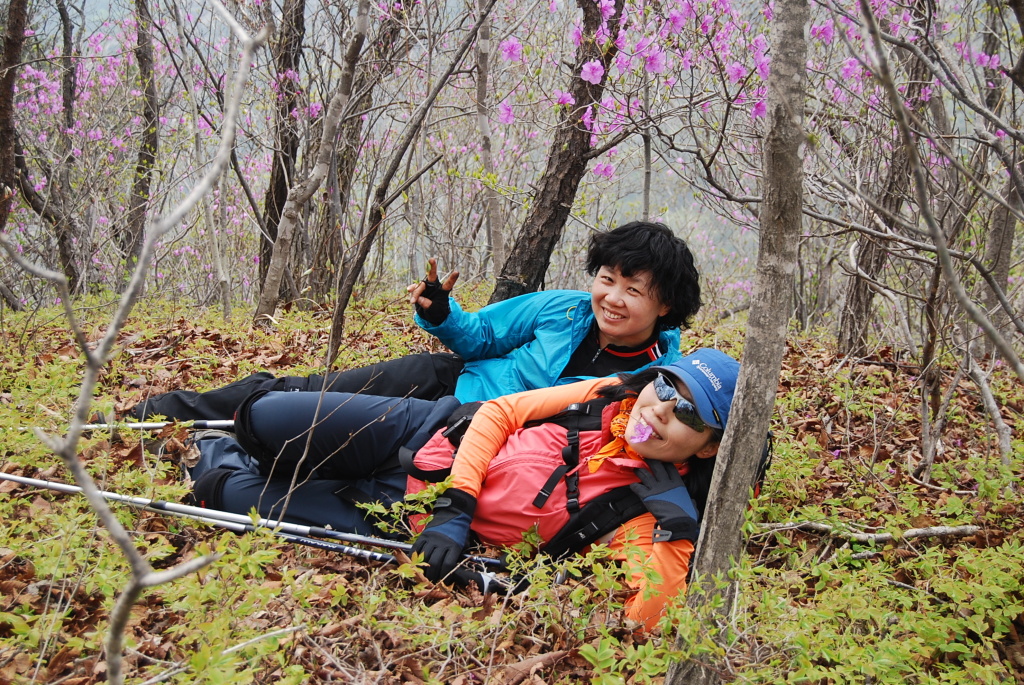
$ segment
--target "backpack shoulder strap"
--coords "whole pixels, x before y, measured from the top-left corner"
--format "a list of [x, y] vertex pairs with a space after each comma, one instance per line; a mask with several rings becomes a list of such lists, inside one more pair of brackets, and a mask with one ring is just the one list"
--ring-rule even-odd
[[562, 450], [563, 464], [554, 470], [539, 491], [533, 502], [534, 506], [539, 509], [543, 507], [559, 482], [564, 479], [566, 486], [567, 508], [572, 516], [580, 511], [578, 476], [574, 469], [579, 465], [579, 444], [581, 431], [600, 430], [602, 426], [603, 410], [613, 401], [607, 398], [599, 397], [580, 403], [574, 403], [559, 413], [544, 419], [528, 422], [527, 427], [548, 423], [565, 427], [567, 435], [567, 444]]
[[613, 531], [626, 522], [648, 511], [641, 499], [627, 486], [621, 486], [595, 498], [571, 515], [569, 520], [563, 528], [541, 548], [544, 553], [556, 559], [576, 554], [603, 536]]

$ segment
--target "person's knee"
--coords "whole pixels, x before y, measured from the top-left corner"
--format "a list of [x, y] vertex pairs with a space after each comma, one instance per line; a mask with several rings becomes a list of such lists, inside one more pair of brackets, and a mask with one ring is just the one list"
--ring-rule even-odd
[[246, 453], [256, 460], [261, 472], [265, 473], [272, 464], [276, 456], [275, 451], [270, 448], [259, 433], [259, 423], [254, 420], [253, 413], [255, 404], [264, 398], [272, 391], [261, 389], [247, 396], [237, 409], [235, 416], [235, 433], [237, 442]]

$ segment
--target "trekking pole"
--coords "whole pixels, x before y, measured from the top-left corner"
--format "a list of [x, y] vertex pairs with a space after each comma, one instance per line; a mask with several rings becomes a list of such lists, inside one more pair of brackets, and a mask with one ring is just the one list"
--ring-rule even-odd
[[[211, 429], [233, 431], [235, 422], [231, 420], [194, 420], [188, 421], [146, 422], [138, 422], [90, 423], [82, 426], [82, 431], [113, 430], [158, 430], [170, 425], [178, 424], [188, 429], [200, 430]], [[15, 430], [24, 431], [34, 430], [33, 427], [19, 427]]]
[[[109, 501], [120, 502], [159, 513], [166, 513], [194, 517], [256, 528], [266, 528], [297, 536], [310, 537], [321, 537], [355, 543], [401, 550], [407, 552], [412, 550], [412, 544], [333, 530], [321, 527], [308, 526], [269, 519], [260, 518], [254, 523], [250, 516], [159, 500], [155, 500], [100, 491], [100, 495]], [[81, 493], [82, 489], [78, 486], [4, 473], [0, 472], [0, 479], [7, 480], [36, 487], [67, 493]], [[501, 560], [492, 558], [467, 555], [469, 560], [486, 565], [501, 566]]]
[[233, 431], [235, 422], [231, 420], [191, 420], [193, 421], [160, 422], [97, 423], [83, 425], [82, 430], [90, 431], [95, 430], [127, 430], [131, 429], [144, 430], [158, 430], [176, 423], [193, 430], [215, 429], [220, 430]]
[[[373, 561], [398, 565], [398, 559], [392, 554], [365, 549], [268, 528], [255, 526], [250, 523], [244, 524], [203, 516], [179, 514], [174, 515], [193, 519], [238, 533], [254, 532], [259, 529], [268, 530], [275, 536], [287, 541], [327, 551], [332, 551]], [[507, 592], [508, 586], [499, 578], [492, 573], [472, 570], [460, 567], [454, 570], [447, 579], [462, 587], [468, 587], [470, 583], [476, 583], [483, 594]], [[159, 513], [170, 513], [146, 506], [145, 510]], [[479, 560], [479, 558], [466, 555], [467, 560]]]
[[[348, 555], [386, 563], [393, 563], [397, 561], [394, 555], [304, 536], [297, 535], [273, 529], [261, 528], [269, 531], [275, 536], [288, 541], [330, 551], [340, 552]], [[250, 523], [244, 524], [211, 517], [178, 513], [174, 513], [175, 516], [188, 518], [238, 533], [248, 533], [257, 531], [260, 527], [255, 526]], [[156, 513], [172, 513], [165, 510], [147, 507], [143, 509]]]

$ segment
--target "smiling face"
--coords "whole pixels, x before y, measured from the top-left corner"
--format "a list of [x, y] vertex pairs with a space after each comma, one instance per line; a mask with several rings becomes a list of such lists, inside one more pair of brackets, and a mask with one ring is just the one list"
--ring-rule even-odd
[[[644, 458], [674, 463], [681, 463], [690, 457], [709, 458], [717, 454], [720, 443], [714, 440], [714, 432], [707, 426], [701, 433], [679, 420], [674, 414], [676, 403], [675, 398], [660, 401], [653, 382], [646, 385], [638, 396], [630, 415], [625, 432], [626, 439], [633, 449]], [[674, 386], [680, 396], [692, 402], [692, 395], [685, 385], [678, 381], [673, 381]], [[635, 443], [639, 426], [641, 435], [650, 429], [649, 439]]]
[[640, 345], [652, 337], [659, 317], [665, 316], [670, 308], [655, 295], [650, 284], [650, 273], [639, 272], [627, 277], [622, 274], [617, 267], [602, 266], [595, 276], [591, 290], [593, 311], [599, 327], [599, 344], [603, 348], [610, 344], [631, 347]]

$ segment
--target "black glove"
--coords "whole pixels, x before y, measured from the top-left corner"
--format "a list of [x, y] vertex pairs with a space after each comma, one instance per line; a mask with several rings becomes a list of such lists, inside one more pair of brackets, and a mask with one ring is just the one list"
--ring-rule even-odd
[[437, 582], [452, 572], [462, 559], [462, 554], [468, 540], [471, 522], [476, 506], [476, 498], [462, 490], [455, 488], [449, 488], [435, 502], [432, 519], [413, 544], [412, 551], [422, 554], [427, 565], [423, 572], [431, 582]]
[[445, 289], [439, 280], [424, 280], [425, 288], [419, 296], [430, 300], [431, 304], [425, 308], [417, 303], [415, 307], [417, 314], [432, 325], [439, 325], [445, 321], [450, 313], [449, 290]]
[[684, 539], [696, 541], [699, 534], [698, 514], [686, 487], [675, 465], [670, 463], [654, 460], [646, 461], [650, 469], [636, 468], [636, 474], [641, 481], [630, 485], [630, 489], [641, 498], [650, 513], [656, 518], [658, 526], [653, 535], [653, 542], [663, 542]]

